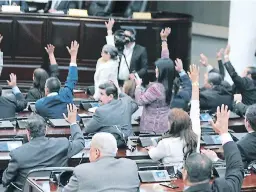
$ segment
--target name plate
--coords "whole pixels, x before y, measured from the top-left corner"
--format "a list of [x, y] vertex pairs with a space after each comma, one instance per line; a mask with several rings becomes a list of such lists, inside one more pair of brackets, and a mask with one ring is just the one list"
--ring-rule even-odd
[[5, 5], [2, 5], [2, 9], [1, 7], [2, 12], [16, 13], [20, 13], [21, 11], [20, 10], [20, 6]]
[[151, 13], [149, 12], [134, 12], [133, 15], [133, 19], [152, 19]]
[[77, 9], [69, 9], [68, 14], [69, 16], [73, 16], [86, 17], [88, 16], [88, 14], [87, 10]]

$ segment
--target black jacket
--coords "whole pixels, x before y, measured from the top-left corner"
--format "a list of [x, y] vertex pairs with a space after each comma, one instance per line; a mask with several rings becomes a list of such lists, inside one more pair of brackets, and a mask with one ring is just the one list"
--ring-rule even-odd
[[10, 94], [6, 96], [0, 96], [0, 119], [5, 118], [10, 118], [15, 117], [15, 113], [23, 111], [27, 106], [27, 102], [24, 97], [22, 93], [17, 93], [19, 94]]
[[227, 143], [223, 146], [226, 163], [226, 172], [225, 179], [223, 178], [218, 178], [214, 180], [212, 184], [208, 183], [199, 184], [194, 186], [189, 187], [185, 192], [240, 192], [243, 181], [243, 165], [241, 157], [239, 151], [235, 142], [232, 141]]
[[255, 103], [256, 103], [256, 82], [253, 80], [247, 77], [243, 77], [243, 78], [238, 75], [230, 62], [226, 62], [224, 65], [229, 74], [232, 79], [234, 83], [233, 92], [236, 93], [240, 93], [242, 96], [242, 102], [246, 105], [251, 105]]
[[244, 167], [247, 168], [249, 163], [255, 160], [256, 160], [256, 132], [251, 132], [253, 133], [249, 133], [239, 141], [237, 142], [238, 148], [241, 154], [242, 160], [244, 164]]
[[[29, 102], [34, 102], [38, 100], [39, 99], [43, 98], [45, 96], [44, 92], [40, 91], [38, 88], [34, 87], [32, 87], [28, 92], [26, 96], [26, 100]], [[58, 77], [59, 73], [58, 69], [58, 65], [50, 65], [50, 76], [53, 77]]]
[[188, 103], [189, 103], [191, 99], [192, 89], [192, 85], [190, 80], [187, 74], [180, 76], [181, 84], [182, 87], [181, 88], [177, 93], [177, 94], [173, 96], [173, 98], [171, 102], [171, 108], [180, 108], [186, 111], [188, 110]]
[[241, 102], [237, 103], [236, 105], [235, 101], [233, 105], [233, 110], [236, 114], [240, 116], [244, 116], [246, 112], [247, 108], [248, 110], [249, 105], [246, 105]]
[[200, 89], [199, 98], [200, 96], [200, 109], [203, 110], [210, 110], [211, 113], [215, 113], [218, 106], [220, 106], [223, 104], [228, 105], [229, 109], [232, 109], [233, 100], [233, 96], [230, 87], [230, 90], [225, 87], [221, 85], [219, 86], [215, 86], [212, 88], [211, 89], [205, 88]]

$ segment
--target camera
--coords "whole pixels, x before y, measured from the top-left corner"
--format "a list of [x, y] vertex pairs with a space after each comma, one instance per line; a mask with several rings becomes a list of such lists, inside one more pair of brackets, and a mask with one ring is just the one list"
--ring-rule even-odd
[[125, 45], [131, 42], [132, 42], [132, 38], [129, 36], [125, 35], [124, 30], [117, 30], [114, 35], [114, 37], [115, 45], [118, 50], [118, 52], [123, 52], [124, 48]]

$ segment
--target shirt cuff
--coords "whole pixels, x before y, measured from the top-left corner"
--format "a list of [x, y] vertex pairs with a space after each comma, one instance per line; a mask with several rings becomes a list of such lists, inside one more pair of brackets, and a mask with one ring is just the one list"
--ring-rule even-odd
[[70, 125], [70, 126], [77, 125], [77, 123], [73, 123], [71, 124]]
[[231, 141], [233, 141], [233, 140], [230, 134], [229, 133], [225, 133], [220, 135], [222, 144], [223, 145]]
[[21, 93], [18, 87], [16, 86], [12, 88], [12, 92], [16, 95], [16, 94]]
[[77, 67], [77, 64], [75, 63], [70, 63], [70, 66], [74, 66]]
[[212, 159], [213, 162], [217, 162], [219, 159], [220, 158], [216, 157]]
[[183, 69], [179, 74], [180, 77], [186, 75], [186, 73]]
[[213, 68], [211, 65], [207, 65], [207, 71], [210, 72]]

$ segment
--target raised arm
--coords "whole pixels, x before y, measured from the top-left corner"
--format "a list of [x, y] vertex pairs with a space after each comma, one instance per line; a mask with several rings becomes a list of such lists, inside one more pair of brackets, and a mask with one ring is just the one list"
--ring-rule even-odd
[[169, 58], [169, 51], [168, 47], [167, 40], [168, 37], [171, 32], [171, 28], [164, 28], [166, 29], [162, 29], [160, 33], [161, 41], [162, 41], [162, 45], [161, 58]]
[[8, 85], [11, 87], [16, 99], [16, 112], [20, 112], [24, 110], [27, 106], [27, 102], [17, 86], [17, 78], [15, 74], [11, 73], [10, 76], [10, 81], [7, 80]]
[[[232, 139], [228, 131], [229, 114], [228, 107], [223, 105], [222, 105], [220, 110], [220, 107], [217, 108], [217, 119], [216, 123], [211, 122], [212, 126], [216, 133], [220, 135], [223, 147], [225, 159], [226, 161], [226, 170], [225, 179], [221, 178], [222, 179], [216, 179], [213, 183], [213, 188], [220, 186], [226, 186], [225, 188], [230, 190], [227, 191], [237, 192], [241, 190], [241, 188], [243, 181], [243, 164], [240, 153], [236, 144]], [[218, 182], [218, 185], [214, 185], [217, 184]], [[218, 191], [218, 189], [215, 190]]]
[[78, 153], [83, 150], [83, 149], [85, 145], [83, 134], [80, 127], [79, 126], [76, 122], [77, 114], [77, 109], [75, 105], [69, 104], [68, 106], [67, 104], [68, 118], [64, 113], [63, 115], [66, 121], [70, 123], [71, 139], [68, 149], [67, 155], [69, 159], [70, 158]]
[[46, 45], [45, 49], [48, 54], [50, 62], [50, 76], [53, 77], [58, 77], [59, 75], [58, 65], [57, 64], [54, 53], [55, 47], [51, 44], [47, 44], [47, 47]]
[[[3, 52], [1, 51], [1, 47], [0, 50], [0, 77], [2, 72], [3, 66]], [[1, 44], [3, 37], [0, 33], [0, 44]]]
[[246, 78], [243, 78], [238, 75], [231, 63], [229, 59], [230, 50], [230, 46], [228, 44], [227, 46], [224, 53], [224, 61], [225, 61], [224, 65], [229, 74], [233, 81], [235, 85], [238, 89], [242, 90], [248, 85], [247, 80]]
[[107, 28], [107, 32], [108, 36], [107, 34], [106, 39], [107, 44], [115, 46], [114, 37], [112, 29], [114, 25], [115, 21], [113, 18], [109, 18], [109, 19], [106, 23], [105, 21], [106, 30]]
[[73, 100], [73, 90], [75, 87], [78, 80], [78, 73], [76, 61], [77, 57], [78, 50], [79, 48], [79, 44], [76, 42], [78, 41], [72, 41], [71, 44], [70, 49], [68, 46], [67, 49], [71, 57], [70, 65], [69, 68], [69, 72], [67, 78], [67, 82], [66, 80], [64, 88], [60, 91], [59, 95], [66, 98], [66, 99]]
[[190, 116], [192, 123], [192, 127], [193, 131], [197, 134], [198, 137], [197, 142], [197, 152], [201, 151], [200, 150], [200, 146], [201, 130], [200, 119], [200, 115], [199, 96], [199, 68], [193, 64], [193, 65], [190, 66], [189, 78], [190, 77], [192, 84], [192, 94], [191, 103]]
[[222, 56], [224, 51], [225, 50], [221, 48], [219, 51], [218, 53], [217, 51], [216, 57], [218, 62], [219, 72], [222, 77], [223, 81], [225, 77], [225, 71], [222, 60]]

